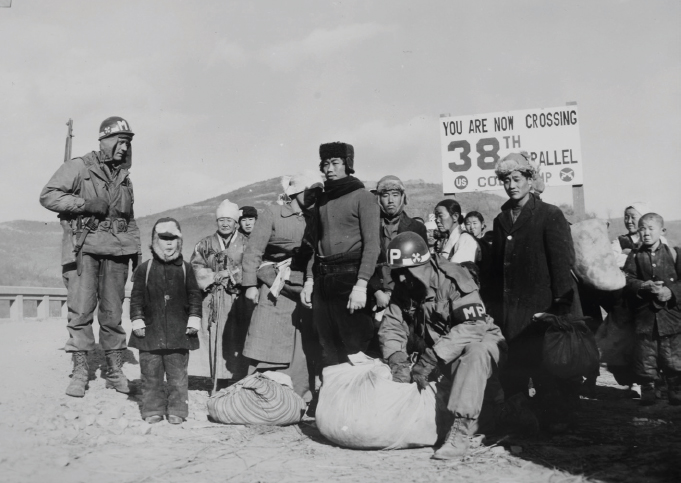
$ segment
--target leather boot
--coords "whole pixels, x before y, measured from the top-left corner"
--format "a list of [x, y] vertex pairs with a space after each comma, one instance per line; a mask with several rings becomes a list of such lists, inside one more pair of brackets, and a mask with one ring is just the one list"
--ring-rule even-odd
[[446, 437], [444, 442], [440, 448], [433, 454], [432, 459], [444, 460], [459, 459], [464, 457], [470, 444], [469, 433], [469, 429], [475, 421], [474, 419], [460, 418], [456, 418]]
[[642, 406], [650, 406], [656, 404], [655, 383], [653, 382], [649, 382], [647, 383], [641, 384], [641, 398], [639, 404]]
[[73, 397], [84, 397], [88, 382], [89, 376], [89, 372], [87, 358], [87, 352], [83, 351], [79, 351], [72, 354], [72, 358], [74, 366], [72, 375], [71, 376], [71, 380], [66, 390], [66, 394]]
[[127, 379], [122, 370], [122, 359], [123, 350], [110, 350], [105, 353], [108, 368], [106, 375], [106, 388], [112, 388], [119, 392], [126, 394], [130, 392]]
[[668, 391], [668, 400], [670, 405], [681, 405], [681, 375], [667, 377]]

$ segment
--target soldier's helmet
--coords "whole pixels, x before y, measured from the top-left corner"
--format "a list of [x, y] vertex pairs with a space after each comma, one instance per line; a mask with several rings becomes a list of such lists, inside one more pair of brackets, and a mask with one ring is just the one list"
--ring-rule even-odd
[[104, 120], [100, 125], [99, 140], [115, 135], [122, 134], [126, 134], [132, 137], [134, 134], [131, 129], [128, 122], [124, 119], [115, 115]]
[[387, 252], [388, 263], [390, 267], [394, 269], [398, 268], [419, 266], [428, 262], [431, 258], [428, 246], [421, 236], [413, 232], [404, 232], [396, 236], [388, 245]]

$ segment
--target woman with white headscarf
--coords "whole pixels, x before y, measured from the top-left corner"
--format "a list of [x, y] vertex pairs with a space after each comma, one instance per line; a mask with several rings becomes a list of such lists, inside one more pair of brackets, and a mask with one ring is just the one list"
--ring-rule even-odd
[[210, 374], [205, 370], [200, 375], [210, 375], [213, 380], [215, 390], [221, 385], [226, 385], [230, 379], [233, 383], [246, 375], [248, 367], [247, 359], [242, 354], [244, 341], [250, 320], [252, 309], [242, 294], [242, 275], [241, 264], [247, 240], [243, 233], [236, 229], [240, 213], [237, 205], [225, 199], [218, 207], [216, 213], [217, 231], [199, 241], [196, 245], [190, 261], [198, 283], [204, 295], [202, 327], [199, 333], [201, 344], [201, 360], [203, 368], [207, 359], [210, 364]]

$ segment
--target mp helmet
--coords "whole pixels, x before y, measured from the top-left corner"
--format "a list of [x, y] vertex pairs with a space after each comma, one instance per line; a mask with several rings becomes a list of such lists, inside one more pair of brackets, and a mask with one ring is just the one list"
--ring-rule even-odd
[[131, 129], [128, 122], [124, 119], [115, 115], [104, 120], [100, 125], [99, 140], [115, 135], [122, 134], [126, 134], [132, 137], [134, 134]]
[[421, 236], [413, 232], [404, 232], [397, 235], [389, 244], [387, 250], [388, 264], [392, 269], [418, 266], [427, 263], [430, 259], [430, 253], [427, 245]]

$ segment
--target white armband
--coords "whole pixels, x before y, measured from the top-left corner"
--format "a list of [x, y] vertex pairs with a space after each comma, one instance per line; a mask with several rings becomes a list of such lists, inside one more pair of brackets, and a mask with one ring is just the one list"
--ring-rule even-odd
[[145, 329], [146, 326], [144, 320], [142, 319], [136, 319], [132, 321], [132, 329], [135, 330], [141, 329]]

